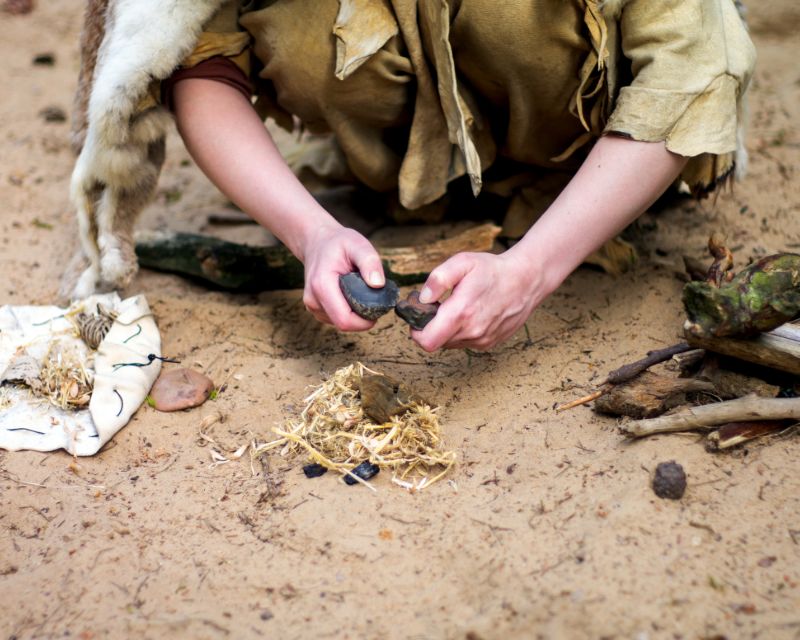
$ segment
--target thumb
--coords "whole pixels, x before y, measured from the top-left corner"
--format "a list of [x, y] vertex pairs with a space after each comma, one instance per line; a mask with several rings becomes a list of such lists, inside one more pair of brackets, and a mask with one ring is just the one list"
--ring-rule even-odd
[[360, 273], [365, 282], [372, 288], [379, 288], [385, 286], [385, 278], [381, 261], [379, 256], [371, 244], [366, 242], [353, 249], [350, 258]]
[[419, 301], [425, 304], [437, 301], [449, 290], [453, 289], [467, 274], [471, 268], [469, 261], [465, 259], [464, 254], [457, 254], [436, 268], [429, 274], [428, 278], [419, 295]]

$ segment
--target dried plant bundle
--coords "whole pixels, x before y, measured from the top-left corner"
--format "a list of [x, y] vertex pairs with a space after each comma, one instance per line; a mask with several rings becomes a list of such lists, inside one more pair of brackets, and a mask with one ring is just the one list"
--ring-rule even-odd
[[377, 424], [363, 412], [359, 388], [364, 373], [379, 375], [359, 362], [338, 370], [307, 397], [299, 419], [287, 421], [283, 427], [273, 429], [280, 439], [253, 447], [252, 454], [255, 458], [265, 451], [281, 447], [281, 455], [294, 456], [305, 454], [314, 462], [363, 482], [349, 471], [363, 462], [369, 461], [385, 470], [391, 470], [394, 482], [410, 490], [421, 490], [445, 476], [455, 463], [455, 452], [444, 450], [436, 408], [413, 402], [401, 414], [393, 416], [385, 423]]
[[37, 396], [44, 398], [55, 406], [64, 410], [69, 409], [80, 409], [86, 407], [89, 403], [93, 387], [93, 374], [86, 366], [85, 360], [71, 349], [62, 349], [58, 342], [53, 342], [42, 362], [41, 370], [38, 377], [27, 381], [32, 393]]

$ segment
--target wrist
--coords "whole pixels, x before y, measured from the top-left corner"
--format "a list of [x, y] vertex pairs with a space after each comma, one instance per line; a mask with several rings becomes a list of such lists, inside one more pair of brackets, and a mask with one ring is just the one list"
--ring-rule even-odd
[[289, 235], [294, 241], [294, 246], [287, 244], [290, 250], [304, 265], [308, 257], [315, 252], [315, 247], [326, 244], [328, 239], [343, 228], [341, 224], [323, 210], [321, 216], [310, 216], [299, 230]]
[[506, 264], [509, 276], [519, 283], [535, 307], [555, 290], [564, 278], [559, 278], [557, 270], [553, 269], [553, 262], [543, 252], [531, 251], [520, 242], [500, 256]]

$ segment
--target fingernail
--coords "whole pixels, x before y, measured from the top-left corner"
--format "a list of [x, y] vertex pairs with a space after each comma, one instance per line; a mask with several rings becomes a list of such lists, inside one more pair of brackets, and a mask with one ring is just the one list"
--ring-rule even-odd
[[369, 284], [373, 287], [379, 287], [383, 285], [383, 281], [379, 272], [373, 271], [369, 274], [369, 278], [368, 280]]
[[419, 295], [419, 302], [425, 304], [429, 303], [433, 301], [433, 294], [431, 290], [427, 286], [423, 286], [423, 287]]

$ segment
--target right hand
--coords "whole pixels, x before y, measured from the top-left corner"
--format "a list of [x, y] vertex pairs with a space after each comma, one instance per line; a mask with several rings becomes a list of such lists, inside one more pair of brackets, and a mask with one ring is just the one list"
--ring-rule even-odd
[[363, 331], [372, 327], [375, 322], [362, 318], [354, 313], [342, 294], [339, 283], [339, 276], [355, 271], [359, 272], [364, 280], [372, 287], [382, 287], [385, 283], [382, 263], [377, 252], [368, 240], [356, 231], [332, 222], [317, 229], [304, 246], [303, 257], [305, 268], [305, 286], [303, 300], [306, 307], [319, 321], [330, 324], [343, 331]]

